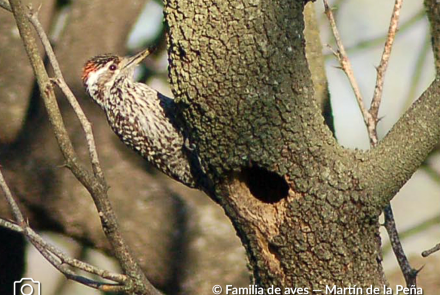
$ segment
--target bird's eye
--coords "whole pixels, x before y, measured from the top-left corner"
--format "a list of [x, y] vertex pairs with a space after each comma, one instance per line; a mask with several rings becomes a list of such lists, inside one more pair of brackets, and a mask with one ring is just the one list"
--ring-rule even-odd
[[112, 65], [108, 68], [112, 71], [116, 70], [117, 66], [116, 68], [116, 65], [112, 64], [114, 65]]

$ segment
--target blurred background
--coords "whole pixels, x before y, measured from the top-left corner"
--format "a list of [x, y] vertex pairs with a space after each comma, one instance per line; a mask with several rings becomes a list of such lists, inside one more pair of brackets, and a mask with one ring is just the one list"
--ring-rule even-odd
[[[93, 125], [104, 170], [111, 187], [110, 193], [126, 237], [152, 281], [170, 294], [210, 294], [213, 284], [243, 286], [249, 284], [244, 252], [231, 224], [217, 205], [201, 193], [188, 189], [157, 173], [122, 145], [107, 126], [104, 115], [85, 95], [80, 80], [81, 67], [88, 58], [101, 53], [132, 54], [148, 46], [157, 47], [156, 52], [135, 72], [138, 78], [164, 94], [171, 95], [167, 79], [167, 58], [161, 1], [122, 1], [110, 0], [84, 1], [63, 1], [47, 0], [42, 3], [40, 19], [49, 33], [68, 83], [74, 91]], [[44, 237], [58, 245], [71, 255], [106, 269], [118, 271], [117, 264], [107, 256], [109, 248], [101, 232], [94, 208], [84, 190], [62, 166], [63, 162], [48, 125], [25, 53], [12, 17], [8, 12], [0, 11], [0, 160], [10, 185], [35, 228], [44, 232]], [[420, 253], [440, 242], [440, 158], [438, 147], [392, 201], [397, 225], [402, 238], [403, 246], [414, 269], [423, 267], [418, 280], [426, 295], [437, 294], [440, 287], [440, 252], [423, 259]], [[386, 76], [383, 99], [380, 111], [379, 138], [383, 137], [411, 104], [428, 86], [434, 78], [434, 64], [430, 41], [429, 27], [422, 1], [406, 1], [403, 5], [398, 32]], [[394, 1], [331, 0], [338, 27], [363, 95], [368, 103], [372, 98], [378, 65], [382, 52]], [[337, 139], [346, 148], [369, 149], [369, 142], [366, 129], [349, 83], [327, 45], [336, 48], [320, 0], [314, 4], [321, 34]], [[97, 294], [101, 293], [65, 279], [31, 247], [26, 246], [26, 262], [12, 261], [6, 250], [24, 242], [17, 237], [0, 232], [0, 265], [23, 263], [27, 265], [25, 275], [41, 282], [43, 295]], [[63, 97], [58, 97], [67, 125], [81, 156], [86, 160], [87, 154], [79, 125]], [[384, 268], [391, 285], [405, 284], [383, 229]], [[0, 216], [9, 216], [8, 207], [0, 199]], [[42, 1], [32, 1], [35, 7]]]

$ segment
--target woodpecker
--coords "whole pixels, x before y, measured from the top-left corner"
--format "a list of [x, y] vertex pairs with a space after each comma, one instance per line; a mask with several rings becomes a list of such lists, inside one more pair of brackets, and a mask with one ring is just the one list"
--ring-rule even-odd
[[135, 82], [133, 76], [136, 67], [150, 52], [146, 50], [131, 57], [123, 57], [111, 54], [104, 54], [96, 56], [87, 61], [83, 69], [82, 78], [87, 94], [104, 110], [111, 129], [116, 133], [123, 143], [134, 150], [165, 174], [190, 187], [197, 187], [191, 164], [195, 158], [188, 144], [188, 140], [177, 121], [177, 108], [173, 99], [161, 94], [143, 83]]

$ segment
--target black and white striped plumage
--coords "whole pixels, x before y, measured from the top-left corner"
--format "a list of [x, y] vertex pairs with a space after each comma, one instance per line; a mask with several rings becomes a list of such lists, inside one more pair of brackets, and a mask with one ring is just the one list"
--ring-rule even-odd
[[126, 145], [132, 148], [153, 165], [165, 174], [190, 187], [195, 187], [196, 184], [191, 172], [190, 157], [190, 152], [185, 145], [186, 140], [176, 122], [176, 107], [173, 99], [165, 96], [152, 89], [145, 84], [133, 81], [133, 75], [136, 65], [148, 55], [148, 50], [131, 57], [121, 57], [109, 54], [100, 55], [92, 58], [85, 64], [82, 77], [87, 92], [90, 96], [105, 112], [109, 123], [112, 129]]

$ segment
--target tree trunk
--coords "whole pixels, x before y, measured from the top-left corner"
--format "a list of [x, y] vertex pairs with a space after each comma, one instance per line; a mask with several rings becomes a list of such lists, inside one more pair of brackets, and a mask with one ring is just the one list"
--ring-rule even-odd
[[313, 85], [305, 53], [303, 10], [303, 1], [281, 0], [208, 1], [204, 0], [166, 0], [165, 15], [169, 30], [170, 77], [174, 96], [181, 106], [184, 118], [205, 170], [214, 183], [214, 199], [219, 202], [233, 223], [246, 249], [256, 284], [262, 287], [298, 287], [325, 290], [325, 286], [347, 287], [355, 285], [363, 288], [373, 285], [382, 288], [386, 283], [381, 264], [379, 225], [378, 220], [383, 208], [410, 177], [436, 143], [440, 135], [440, 107], [439, 82], [438, 78], [419, 100], [398, 123], [378, 147], [368, 152], [352, 151], [340, 147], [325, 123], [315, 98]]

